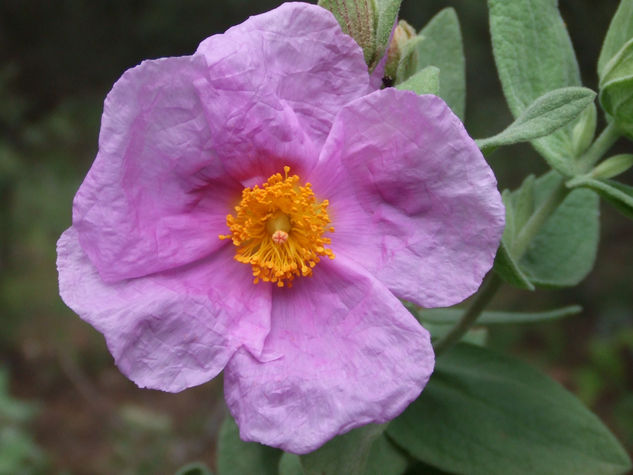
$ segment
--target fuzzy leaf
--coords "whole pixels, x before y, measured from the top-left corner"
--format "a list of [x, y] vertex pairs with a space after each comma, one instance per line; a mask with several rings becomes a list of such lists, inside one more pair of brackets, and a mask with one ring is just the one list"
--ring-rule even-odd
[[621, 474], [631, 468], [631, 462], [626, 452], [601, 421], [570, 393], [541, 373], [516, 359], [482, 348], [461, 343], [437, 360], [436, 369], [422, 395], [408, 407], [402, 415], [390, 423], [386, 432], [399, 445], [421, 461], [449, 472], [488, 475], [503, 474]]
[[[419, 37], [423, 39], [416, 43], [417, 49], [417, 64], [418, 70], [431, 66], [439, 67], [441, 78], [439, 96], [443, 98], [455, 114], [463, 120], [465, 111], [465, 64], [460, 27], [456, 13], [451, 7], [442, 10], [432, 18], [426, 26], [419, 33]], [[402, 78], [406, 79], [418, 71], [413, 71], [402, 72]]]
[[495, 257], [493, 269], [505, 282], [518, 288], [532, 291], [535, 289], [534, 285], [530, 282], [529, 278], [524, 274], [516, 260], [511, 255], [505, 243], [502, 241]]
[[396, 86], [396, 89], [413, 91], [420, 95], [425, 94], [429, 94], [438, 95], [440, 88], [440, 72], [438, 68], [433, 66], [427, 66], [427, 67], [419, 71], [409, 78]]
[[582, 87], [568, 87], [554, 90], [547, 93], [537, 99], [524, 110], [520, 114], [514, 122], [502, 132], [492, 137], [477, 140], [477, 144], [484, 154], [497, 147], [528, 141], [548, 135], [575, 120], [593, 101], [596, 95], [595, 91]]
[[617, 176], [633, 167], [633, 154], [619, 154], [614, 156], [613, 156], [606, 159], [595, 167], [591, 174], [592, 178], [603, 179], [608, 179]]
[[[510, 1], [504, 0], [488, 0], [494, 57], [506, 100], [513, 115], [517, 118], [538, 98], [548, 92], [561, 88], [581, 85], [579, 70], [571, 42], [557, 6], [557, 0]], [[551, 166], [565, 174], [573, 175], [573, 164], [570, 159], [574, 151], [572, 135], [575, 121], [547, 136], [535, 140], [531, 143], [544, 157]]]
[[633, 0], [622, 0], [611, 22], [604, 41], [598, 62], [598, 73], [601, 78], [603, 77], [607, 63], [611, 60], [627, 41], [633, 38]]
[[582, 187], [590, 189], [596, 192], [625, 216], [629, 218], [633, 219], [633, 187], [611, 180], [602, 180], [587, 178], [574, 181], [573, 187]]
[[534, 286], [522, 270], [510, 251], [516, 238], [534, 210], [534, 187], [535, 179], [534, 175], [529, 175], [515, 193], [505, 189], [502, 194], [502, 198], [506, 211], [506, 226], [502, 237], [502, 241], [496, 255], [493, 269], [504, 281], [516, 287], [528, 290], [534, 290]]
[[[574, 190], [552, 215], [534, 239], [519, 264], [522, 270], [534, 284], [549, 287], [558, 287], [573, 286], [580, 282], [593, 268], [599, 239], [599, 201], [595, 193], [588, 190]], [[536, 180], [534, 191], [535, 207], [538, 207], [555, 186], [560, 183], [561, 177], [555, 172], [550, 172]]]
[[630, 39], [616, 54], [606, 65], [600, 83], [600, 102], [604, 110], [609, 114], [620, 129], [633, 139], [633, 39]]

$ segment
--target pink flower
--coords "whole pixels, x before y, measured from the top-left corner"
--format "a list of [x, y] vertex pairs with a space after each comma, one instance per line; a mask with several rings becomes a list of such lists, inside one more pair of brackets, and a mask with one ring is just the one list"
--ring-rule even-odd
[[309, 4], [289, 3], [203, 41], [194, 55], [146, 61], [123, 74], [106, 98], [97, 157], [74, 200], [73, 224], [58, 241], [60, 293], [68, 305], [103, 334], [120, 370], [140, 386], [174, 392], [209, 381], [224, 370], [225, 397], [244, 438], [298, 453], [310, 452], [332, 437], [361, 425], [393, 419], [421, 393], [435, 365], [429, 335], [399, 302], [399, 297], [427, 307], [452, 305], [473, 294], [491, 266], [504, 224], [504, 211], [492, 172], [461, 124], [441, 99], [392, 89], [371, 92], [361, 49], [342, 32], [330, 12]]

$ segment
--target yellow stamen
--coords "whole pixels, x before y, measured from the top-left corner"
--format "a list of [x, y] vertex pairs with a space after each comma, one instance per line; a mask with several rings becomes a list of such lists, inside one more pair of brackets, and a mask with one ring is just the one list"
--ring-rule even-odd
[[220, 235], [219, 239], [230, 239], [237, 248], [235, 257], [236, 261], [251, 264], [255, 283], [262, 281], [276, 283], [278, 287], [292, 286], [291, 282], [297, 276], [310, 276], [314, 267], [320, 260], [320, 256], [335, 257], [332, 251], [323, 246], [331, 243], [331, 238], [322, 236], [327, 232], [333, 232], [334, 228], [329, 226], [330, 220], [327, 212], [328, 200], [318, 201], [312, 191], [310, 182], [301, 186], [297, 175], [288, 175], [291, 168], [284, 166], [284, 177], [279, 173], [272, 175], [261, 187], [245, 188], [242, 192], [242, 199], [235, 209], [235, 215], [229, 214], [226, 221], [231, 233], [226, 235]]

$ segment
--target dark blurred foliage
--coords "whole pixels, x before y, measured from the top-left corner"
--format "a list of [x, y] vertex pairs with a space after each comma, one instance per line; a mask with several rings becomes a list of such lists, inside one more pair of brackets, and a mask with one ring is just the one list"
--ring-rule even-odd
[[[202, 39], [282, 2], [269, 0], [107, 0], [87, 2], [78, 0], [3, 0], [0, 6], [0, 380], [7, 371], [10, 388], [0, 387], [0, 421], [10, 420], [15, 442], [13, 455], [20, 473], [170, 473], [187, 461], [200, 460], [213, 467], [216, 434], [224, 411], [219, 380], [175, 395], [138, 389], [117, 371], [100, 335], [66, 308], [57, 295], [54, 242], [70, 222], [72, 198], [96, 153], [100, 117], [104, 96], [123, 71], [148, 58], [192, 53]], [[491, 344], [533, 362], [576, 393], [600, 415], [630, 449], [633, 445], [633, 309], [631, 294], [633, 278], [633, 225], [604, 204], [602, 240], [596, 269], [579, 287], [562, 291], [522, 292], [507, 288], [496, 299], [493, 306], [510, 310], [544, 309], [577, 302], [585, 307], [582, 315], [560, 322], [527, 327], [500, 328], [491, 333]], [[401, 16], [419, 29], [443, 7], [454, 6], [462, 24], [467, 64], [467, 127], [473, 137], [484, 137], [502, 130], [511, 120], [495, 71], [488, 31], [486, 6], [484, 0], [404, 0]], [[602, 40], [618, 1], [560, 0], [560, 6], [576, 48], [585, 85], [596, 89], [595, 67]], [[501, 187], [516, 187], [527, 173], [541, 173], [546, 167], [527, 144], [500, 150], [490, 158]], [[619, 143], [618, 149], [631, 151], [631, 143]], [[36, 411], [19, 399], [37, 403]], [[623, 180], [632, 183], [633, 174], [629, 172]]]

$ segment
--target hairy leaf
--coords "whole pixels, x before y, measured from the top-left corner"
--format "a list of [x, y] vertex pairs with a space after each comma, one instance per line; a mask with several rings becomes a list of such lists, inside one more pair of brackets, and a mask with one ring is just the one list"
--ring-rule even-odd
[[548, 135], [573, 121], [581, 115], [593, 101], [596, 95], [595, 91], [582, 87], [568, 87], [554, 90], [547, 93], [537, 99], [524, 110], [511, 125], [497, 135], [484, 139], [476, 140], [479, 147], [484, 154], [497, 147], [528, 141]]
[[419, 71], [409, 78], [396, 86], [397, 89], [404, 90], [409, 90], [421, 95], [422, 94], [431, 94], [438, 95], [440, 88], [440, 72], [438, 68], [433, 66], [427, 66], [427, 67]]
[[[446, 8], [435, 15], [419, 33], [422, 40], [416, 43], [417, 49], [417, 66], [418, 70], [431, 66], [439, 67], [441, 79], [439, 96], [443, 98], [455, 114], [463, 120], [465, 111], [465, 60], [463, 51], [461, 31], [456, 13], [453, 8]], [[401, 72], [403, 80], [418, 72], [416, 71]]]
[[611, 60], [627, 41], [633, 38], [633, 0], [621, 0], [620, 4], [611, 22], [604, 41], [598, 62], [598, 73], [601, 78], [603, 77], [607, 63]]
[[[548, 92], [561, 88], [581, 85], [579, 70], [571, 42], [563, 21], [558, 10], [557, 0], [510, 1], [504, 0], [488, 0], [494, 57], [506, 100], [513, 115], [518, 117], [538, 98]], [[573, 144], [573, 130], [575, 121], [548, 136], [537, 139], [531, 142], [553, 168], [565, 174], [574, 174], [571, 158], [575, 150]]]

